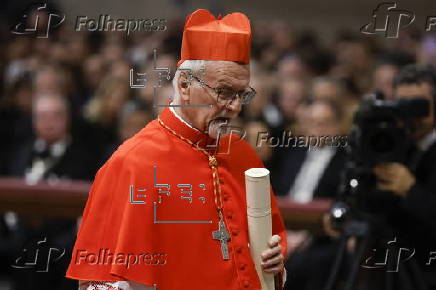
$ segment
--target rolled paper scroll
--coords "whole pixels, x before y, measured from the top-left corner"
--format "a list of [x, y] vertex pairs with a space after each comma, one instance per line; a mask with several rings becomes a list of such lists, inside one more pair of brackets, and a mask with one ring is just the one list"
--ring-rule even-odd
[[245, 172], [247, 211], [249, 236], [250, 250], [261, 284], [263, 290], [275, 290], [274, 280], [274, 276], [275, 275], [263, 272], [261, 265], [261, 253], [268, 248], [268, 243], [272, 235], [271, 207], [270, 188], [270, 182], [269, 171], [264, 168], [252, 168]]

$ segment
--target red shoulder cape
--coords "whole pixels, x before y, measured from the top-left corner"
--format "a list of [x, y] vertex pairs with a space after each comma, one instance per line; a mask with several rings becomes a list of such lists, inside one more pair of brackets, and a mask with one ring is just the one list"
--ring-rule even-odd
[[[154, 120], [133, 137], [122, 144], [97, 173], [88, 198], [67, 273], [67, 277], [75, 279], [108, 281], [129, 280], [151, 286], [156, 285], [159, 290], [198, 290], [209, 289], [213, 290], [260, 289], [260, 283], [249, 251], [244, 178], [244, 171], [253, 167], [263, 167], [262, 163], [250, 146], [243, 140], [231, 143], [230, 153], [217, 154], [224, 218], [231, 237], [228, 243], [230, 260], [222, 260], [220, 243], [212, 238], [212, 232], [218, 228], [218, 218], [214, 200], [212, 176], [207, 156], [171, 133]], [[179, 134], [195, 143], [204, 141], [205, 136], [182, 122], [166, 108], [159, 116], [164, 123]], [[271, 192], [273, 234], [279, 234], [282, 238], [283, 253], [286, 253], [286, 240], [283, 223], [274, 197]]]

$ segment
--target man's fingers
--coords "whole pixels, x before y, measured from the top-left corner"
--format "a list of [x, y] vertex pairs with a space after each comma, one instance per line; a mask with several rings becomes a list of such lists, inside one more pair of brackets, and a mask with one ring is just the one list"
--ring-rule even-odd
[[392, 180], [393, 176], [392, 172], [387, 170], [378, 168], [374, 168], [373, 172], [377, 177], [379, 179], [384, 181], [388, 181]]
[[376, 168], [378, 168], [388, 170], [394, 168], [397, 164], [398, 163], [393, 163], [388, 162], [384, 163], [381, 163], [376, 166]]
[[284, 266], [284, 257], [281, 252], [282, 248], [280, 244], [281, 237], [277, 235], [273, 235], [268, 244], [270, 248], [264, 251], [261, 255], [262, 260], [261, 262], [261, 266], [264, 272], [269, 273], [276, 274], [282, 271]]
[[269, 265], [270, 266], [264, 265], [261, 266], [263, 271], [267, 273], [276, 274], [283, 271], [284, 267], [284, 263], [282, 259], [281, 261], [275, 264]]
[[282, 271], [283, 267], [283, 266], [284, 265], [281, 264], [277, 265], [277, 266], [265, 269], [262, 270], [267, 273], [276, 274]]
[[386, 183], [380, 182], [377, 184], [377, 188], [380, 190], [388, 191], [392, 191], [394, 189], [392, 184], [390, 183]]
[[282, 263], [284, 258], [282, 254], [280, 254], [267, 260], [262, 262], [261, 265], [263, 269], [266, 269], [277, 265], [281, 263]]
[[281, 237], [278, 235], [274, 235], [274, 237], [273, 235], [268, 243], [269, 247], [272, 248], [278, 245], [281, 240]]
[[384, 175], [377, 175], [377, 179], [380, 181], [382, 182], [380, 183], [390, 183], [392, 179], [388, 176]]
[[281, 240], [281, 237], [277, 235], [273, 235], [275, 236], [272, 236], [268, 244], [270, 248], [264, 251], [261, 255], [261, 265], [265, 272], [272, 273], [278, 273], [283, 267], [283, 262], [284, 258], [281, 252], [282, 248], [280, 244], [279, 244]]
[[339, 231], [335, 230], [332, 223], [330, 214], [325, 213], [323, 216], [323, 227], [325, 232], [328, 236], [335, 237], [340, 237], [341, 233]]
[[275, 247], [270, 249], [265, 250], [261, 255], [262, 261], [266, 261], [266, 260], [271, 258], [281, 253], [281, 246], [279, 245]]
[[378, 189], [388, 191], [401, 196], [405, 196], [412, 186], [415, 184], [416, 180], [414, 176], [407, 167], [399, 163], [386, 163], [384, 164], [380, 164], [375, 167], [373, 171], [376, 176], [378, 181], [377, 186]]

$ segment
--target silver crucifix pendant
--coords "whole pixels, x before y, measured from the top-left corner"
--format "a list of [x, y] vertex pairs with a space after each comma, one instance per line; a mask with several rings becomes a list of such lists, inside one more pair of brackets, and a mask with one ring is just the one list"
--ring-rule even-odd
[[225, 226], [224, 220], [223, 220], [221, 216], [218, 225], [218, 230], [212, 232], [213, 239], [216, 240], [220, 241], [221, 245], [221, 249], [222, 255], [224, 260], [229, 260], [229, 255], [227, 242], [230, 240], [230, 236]]

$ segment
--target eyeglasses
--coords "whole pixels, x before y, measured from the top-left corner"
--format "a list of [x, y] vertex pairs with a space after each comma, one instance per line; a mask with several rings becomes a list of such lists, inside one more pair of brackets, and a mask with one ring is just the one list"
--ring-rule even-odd
[[217, 103], [222, 106], [226, 106], [232, 103], [235, 99], [239, 97], [241, 102], [241, 104], [245, 105], [250, 103], [250, 102], [255, 96], [257, 92], [256, 92], [254, 88], [250, 87], [249, 87], [244, 90], [240, 91], [236, 91], [227, 89], [212, 87], [196, 76], [192, 75], [192, 79], [193, 78], [200, 83], [200, 85], [208, 87], [208, 88], [213, 90], [217, 95]]

